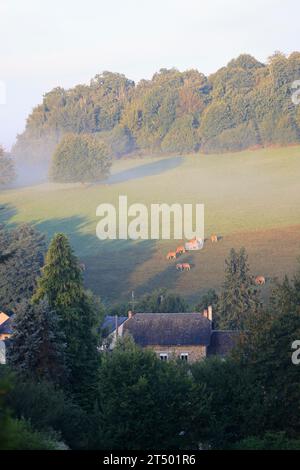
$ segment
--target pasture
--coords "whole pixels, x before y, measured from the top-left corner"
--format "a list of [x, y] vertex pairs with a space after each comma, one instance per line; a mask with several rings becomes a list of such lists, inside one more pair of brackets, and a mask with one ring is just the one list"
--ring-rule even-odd
[[[129, 298], [131, 290], [135, 289], [137, 295], [162, 286], [181, 294], [191, 301], [195, 301], [209, 288], [220, 288], [223, 280], [225, 258], [231, 247], [239, 248], [244, 245], [247, 250], [253, 274], [263, 275], [267, 278], [281, 277], [286, 273], [291, 274], [295, 271], [300, 250], [300, 146], [296, 146], [218, 155], [206, 155], [198, 154], [182, 157], [127, 159], [115, 163], [110, 179], [102, 184], [86, 186], [45, 183], [29, 187], [0, 191], [0, 205], [5, 207], [0, 212], [1, 221], [9, 225], [31, 222], [50, 238], [55, 232], [64, 231], [69, 236], [76, 253], [86, 266], [85, 285], [105, 299], [113, 302]], [[95, 235], [97, 222], [96, 209], [99, 204], [105, 202], [117, 205], [119, 194], [127, 195], [129, 204], [137, 202], [149, 205], [153, 203], [205, 203], [205, 233], [207, 238], [214, 232], [223, 238], [217, 243], [207, 242], [201, 251], [186, 253], [178, 258], [180, 263], [189, 263], [192, 269], [188, 272], [176, 271], [176, 261], [166, 261], [166, 254], [183, 243], [179, 241], [131, 241], [127, 240], [101, 241]]]

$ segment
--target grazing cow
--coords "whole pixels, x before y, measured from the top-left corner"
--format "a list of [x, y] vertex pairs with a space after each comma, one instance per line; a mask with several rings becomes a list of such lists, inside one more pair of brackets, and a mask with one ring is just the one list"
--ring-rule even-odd
[[203, 248], [204, 244], [204, 239], [198, 237], [191, 240], [185, 244], [185, 250], [187, 251], [200, 250]]
[[178, 248], [177, 246], [176, 253], [177, 254], [179, 254], [180, 255], [185, 253], [185, 250], [184, 246], [179, 246]]
[[257, 276], [255, 279], [255, 284], [260, 286], [265, 285], [266, 281], [265, 277], [263, 276]]
[[183, 271], [187, 270], [185, 271], [190, 271], [191, 267], [189, 263], [183, 263], [182, 265], [182, 269]]
[[176, 265], [176, 270], [182, 271], [183, 269], [183, 265], [179, 263], [177, 264]]
[[176, 252], [169, 252], [167, 255], [167, 260], [171, 260], [176, 259]]
[[212, 234], [210, 238], [212, 243], [217, 243], [218, 242], [218, 238], [216, 234]]

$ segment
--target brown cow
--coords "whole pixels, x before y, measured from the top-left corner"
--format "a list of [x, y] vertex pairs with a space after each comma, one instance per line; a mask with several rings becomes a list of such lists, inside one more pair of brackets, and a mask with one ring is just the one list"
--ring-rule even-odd
[[212, 243], [217, 243], [218, 241], [218, 236], [216, 234], [212, 234], [210, 238]]
[[169, 252], [167, 255], [167, 260], [171, 260], [176, 259], [176, 252]]
[[260, 286], [265, 285], [266, 281], [265, 277], [263, 276], [257, 276], [255, 279], [255, 284]]
[[190, 271], [191, 267], [189, 263], [183, 263], [182, 265], [182, 269], [183, 271], [187, 270], [185, 271]]
[[177, 264], [176, 265], [176, 270], [182, 271], [183, 269], [183, 265], [179, 263]]
[[180, 254], [178, 255], [184, 254], [186, 250], [185, 250], [184, 246], [178, 246], [176, 250], [176, 254]]

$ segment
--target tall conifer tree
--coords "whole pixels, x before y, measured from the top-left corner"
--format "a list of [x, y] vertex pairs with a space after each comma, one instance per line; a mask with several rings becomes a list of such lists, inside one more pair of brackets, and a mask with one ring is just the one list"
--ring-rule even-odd
[[250, 315], [258, 310], [260, 306], [259, 296], [255, 287], [254, 280], [250, 273], [248, 258], [245, 248], [242, 248], [238, 253], [235, 249], [231, 249], [229, 257], [226, 261], [225, 274], [225, 280], [222, 293], [219, 299], [217, 311], [217, 324], [218, 328], [227, 329], [243, 329], [247, 328], [248, 319]]
[[46, 297], [51, 308], [57, 311], [60, 327], [66, 337], [66, 346], [67, 364], [70, 371], [70, 390], [79, 403], [86, 408], [91, 408], [94, 404], [99, 359], [97, 349], [97, 341], [94, 331], [94, 325], [96, 317], [94, 307], [89, 296], [85, 291], [83, 285], [82, 272], [77, 259], [73, 252], [67, 237], [63, 234], [57, 234], [52, 240], [46, 257], [46, 261], [41, 278], [39, 280], [37, 290], [33, 298], [34, 303]]
[[36, 380], [46, 380], [59, 385], [65, 384], [67, 379], [67, 370], [65, 360], [65, 339], [63, 334], [59, 327], [58, 318], [55, 311], [51, 310], [45, 300], [33, 305], [25, 301], [18, 305], [16, 309], [16, 313], [13, 324], [13, 333], [8, 350], [8, 361], [11, 366], [25, 378], [32, 378]]

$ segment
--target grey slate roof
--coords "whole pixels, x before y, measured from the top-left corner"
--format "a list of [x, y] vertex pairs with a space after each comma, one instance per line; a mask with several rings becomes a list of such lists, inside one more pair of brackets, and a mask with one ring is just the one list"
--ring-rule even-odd
[[[115, 331], [116, 321], [115, 316], [106, 316], [102, 325], [101, 328], [105, 337], [109, 335], [114, 331]], [[126, 321], [128, 317], [122, 316], [118, 317], [117, 316], [117, 321], [118, 327], [124, 323], [124, 321]]]
[[198, 345], [208, 346], [210, 344], [211, 328], [211, 322], [200, 313], [137, 313], [125, 323], [123, 333], [127, 332], [131, 334], [136, 344], [142, 346], [159, 345], [163, 346]]
[[0, 334], [11, 334], [13, 333], [12, 328], [12, 324], [13, 318], [11, 317], [4, 322], [0, 326]]
[[225, 356], [236, 346], [240, 334], [238, 331], [228, 330], [229, 331], [221, 330], [213, 330], [211, 336], [211, 341], [209, 346], [207, 349], [207, 355], [210, 356], [212, 355]]

